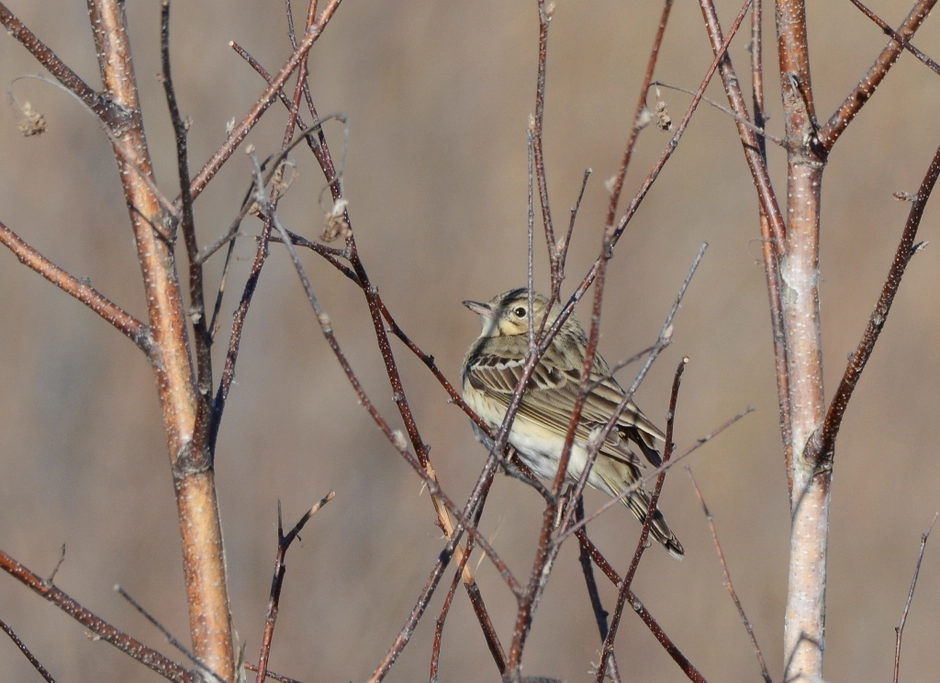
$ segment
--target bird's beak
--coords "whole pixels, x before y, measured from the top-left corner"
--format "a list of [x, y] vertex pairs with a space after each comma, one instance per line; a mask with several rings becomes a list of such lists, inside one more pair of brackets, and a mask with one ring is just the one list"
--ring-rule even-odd
[[475, 313], [488, 320], [492, 320], [494, 316], [494, 312], [488, 304], [468, 300], [463, 301], [463, 303], [466, 307]]

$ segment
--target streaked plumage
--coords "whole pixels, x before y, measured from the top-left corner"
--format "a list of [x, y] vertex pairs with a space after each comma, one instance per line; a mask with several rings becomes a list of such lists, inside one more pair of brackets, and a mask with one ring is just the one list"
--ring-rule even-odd
[[[568, 426], [578, 392], [588, 344], [587, 336], [573, 314], [565, 322], [535, 369], [511, 429], [509, 440], [529, 467], [540, 477], [552, 479], [556, 475]], [[465, 301], [466, 306], [483, 318], [482, 333], [467, 352], [461, 374], [463, 396], [470, 407], [494, 430], [501, 424], [523, 368], [528, 346], [528, 289], [520, 288], [503, 293], [484, 303]], [[631, 401], [601, 448], [588, 480], [592, 486], [614, 496], [639, 479], [642, 464], [628, 443], [633, 441], [655, 467], [662, 462], [656, 443], [666, 438]], [[626, 393], [610, 375], [608, 365], [599, 354], [595, 354], [590, 380], [597, 385], [585, 400], [568, 469], [568, 477], [574, 481], [581, 475], [587, 458], [587, 444], [594, 430], [604, 426]], [[651, 529], [653, 536], [675, 557], [681, 559], [684, 550], [658, 510]], [[639, 488], [622, 501], [642, 521], [649, 509], [649, 496]], [[546, 314], [548, 299], [534, 293], [532, 305], [536, 331], [540, 329]], [[547, 328], [557, 317], [561, 308], [557, 303], [548, 314]]]

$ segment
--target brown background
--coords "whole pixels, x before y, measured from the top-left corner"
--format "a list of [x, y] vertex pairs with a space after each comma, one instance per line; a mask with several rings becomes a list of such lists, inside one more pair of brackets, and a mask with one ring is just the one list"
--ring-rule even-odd
[[[533, 108], [537, 28], [534, 2], [345, 2], [311, 54], [313, 92], [321, 113], [346, 112], [352, 121], [345, 184], [362, 258], [400, 323], [453, 380], [479, 323], [458, 302], [485, 298], [525, 281], [526, 123]], [[238, 371], [218, 447], [218, 476], [235, 621], [249, 659], [256, 657], [273, 562], [276, 501], [293, 520], [331, 488], [338, 494], [291, 550], [271, 668], [310, 682], [368, 678], [403, 623], [443, 543], [421, 484], [362, 410], [328, 350], [282, 250], [274, 249], [247, 322]], [[716, 519], [733, 578], [776, 679], [780, 678], [788, 513], [754, 193], [730, 119], [705, 105], [616, 250], [606, 292], [601, 351], [613, 362], [651, 343], [700, 242], [709, 242], [708, 254], [676, 320], [675, 340], [640, 390], [637, 402], [662, 425], [672, 373], [682, 354], [690, 357], [680, 401], [676, 440], [685, 446], [751, 403], [758, 410], [690, 460]], [[0, 263], [0, 546], [43, 575], [53, 570], [63, 542], [69, 549], [55, 582], [99, 614], [167, 652], [163, 638], [110, 589], [119, 582], [184, 641], [188, 640], [177, 525], [153, 375], [140, 353], [114, 330], [3, 252]], [[913, 261], [876, 352], [851, 405], [838, 446], [832, 504], [826, 679], [883, 681], [890, 676], [896, 625], [910, 582], [920, 534], [940, 507], [938, 359], [940, 263], [933, 245]], [[825, 177], [821, 274], [827, 396], [831, 394], [881, 287], [908, 209], [890, 193], [916, 190], [937, 142], [940, 80], [906, 54], [835, 150]], [[48, 133], [22, 139], [10, 108], [0, 119], [0, 219], [51, 258], [140, 317], [145, 313], [132, 239], [109, 145], [92, 116], [61, 91], [33, 80], [16, 82], [13, 93], [46, 114]], [[570, 259], [566, 295], [594, 258], [607, 199], [603, 184], [618, 165], [660, 5], [601, 1], [559, 4], [552, 27], [545, 131], [549, 183], [556, 220], [564, 225], [584, 168], [593, 167]], [[668, 480], [662, 506], [689, 553], [681, 564], [654, 547], [639, 570], [635, 591], [708, 680], [759, 680], [751, 647], [725, 589], [707, 526], [687, 476], [680, 468]], [[226, 45], [235, 39], [273, 70], [289, 55], [282, 2], [175, 4], [173, 19], [174, 72], [183, 111], [194, 119], [190, 137], [194, 171], [224, 139], [226, 120], [242, 117], [264, 84]], [[8, 578], [0, 578], [0, 613], [60, 680], [156, 680], [107, 645], [90, 643], [77, 625]], [[572, 545], [562, 552], [539, 611], [525, 658], [525, 670], [583, 682], [600, 645]], [[819, 116], [828, 117], [886, 41], [849, 3], [810, 3], [810, 34]], [[409, 395], [445, 489], [458, 499], [467, 494], [485, 457], [464, 418], [420, 364], [396, 344]], [[317, 257], [304, 260], [347, 354], [373, 399], [397, 423], [361, 293]], [[157, 2], [132, 2], [128, 8], [149, 137], [161, 186], [176, 194], [170, 129], [159, 83]], [[482, 528], [521, 578], [528, 574], [541, 507], [539, 496], [518, 482], [499, 477]], [[99, 83], [83, 2], [19, 2], [11, 8], [91, 84]], [[906, 634], [902, 673], [911, 681], [936, 676], [940, 551], [929, 545]], [[657, 77], [694, 89], [711, 56], [696, 4], [676, 3]], [[444, 634], [441, 681], [492, 681], [498, 678], [463, 594], [459, 594]], [[232, 220], [249, 181], [250, 161], [238, 152], [196, 205], [200, 239], [208, 242]], [[619, 662], [627, 680], [680, 681], [684, 677], [631, 612], [618, 639]], [[298, 153], [299, 172], [281, 210], [288, 227], [312, 237], [322, 230], [321, 177], [306, 154]], [[592, 526], [592, 535], [622, 571], [640, 526], [617, 508]], [[388, 681], [425, 679], [440, 591]], [[514, 602], [487, 560], [479, 577], [502, 638], [510, 640]], [[0, 35], [0, 83], [41, 69], [14, 40]], [[667, 141], [665, 133], [646, 130], [626, 184], [631, 195]], [[39, 680], [6, 639], [0, 641], [0, 681]], [[227, 326], [253, 250], [249, 238], [241, 242], [222, 317]], [[269, 115], [249, 139], [264, 156], [280, 145], [282, 110]], [[770, 15], [766, 58], [772, 131], [781, 134]], [[937, 57], [940, 35], [932, 18], [915, 42]], [[921, 226], [920, 239], [938, 240], [936, 197]], [[896, 26], [906, 3], [882, 1], [874, 7]], [[783, 202], [783, 154], [771, 148], [772, 170]], [[689, 96], [666, 91], [672, 117], [680, 119]], [[747, 59], [742, 35], [732, 54], [743, 78]], [[544, 247], [538, 245], [537, 282], [547, 288]], [[725, 1], [719, 11], [728, 22], [738, 9]], [[339, 125], [328, 131], [338, 153]], [[589, 510], [605, 500], [590, 492]]]

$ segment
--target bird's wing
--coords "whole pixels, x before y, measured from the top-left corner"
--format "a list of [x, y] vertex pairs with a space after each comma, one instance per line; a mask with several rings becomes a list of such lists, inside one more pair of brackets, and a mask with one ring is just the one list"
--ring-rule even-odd
[[[536, 422], [562, 436], [566, 434], [580, 384], [580, 369], [563, 368], [544, 358], [537, 366], [530, 379], [518, 414]], [[467, 370], [467, 382], [501, 404], [507, 407], [524, 368], [524, 358], [486, 352], [483, 348], [472, 359]], [[627, 435], [639, 445], [648, 459], [658, 465], [660, 460], [654, 439], [663, 439], [664, 435], [646, 418], [631, 400], [619, 419], [618, 426], [609, 436], [601, 451], [607, 455], [635, 465], [640, 463], [622, 438]], [[598, 383], [584, 403], [581, 417], [575, 434], [579, 441], [588, 442], [592, 431], [603, 426], [624, 396], [623, 390], [613, 379], [592, 373], [591, 381]]]

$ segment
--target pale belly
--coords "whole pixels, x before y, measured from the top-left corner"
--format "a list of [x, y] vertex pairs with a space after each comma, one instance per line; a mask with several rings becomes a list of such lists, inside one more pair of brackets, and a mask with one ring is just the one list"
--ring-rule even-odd
[[[509, 440], [527, 466], [540, 478], [553, 480], [557, 473], [564, 444], [564, 438], [518, 415], [514, 421]], [[575, 440], [572, 446], [567, 472], [567, 479], [574, 481], [580, 477], [587, 461], [587, 449], [585, 444]], [[618, 495], [596, 473], [593, 467], [587, 482], [591, 485], [611, 495]], [[474, 424], [476, 435], [488, 448], [492, 448], [492, 441]], [[493, 424], [487, 421], [494, 430], [499, 428], [499, 423]]]

